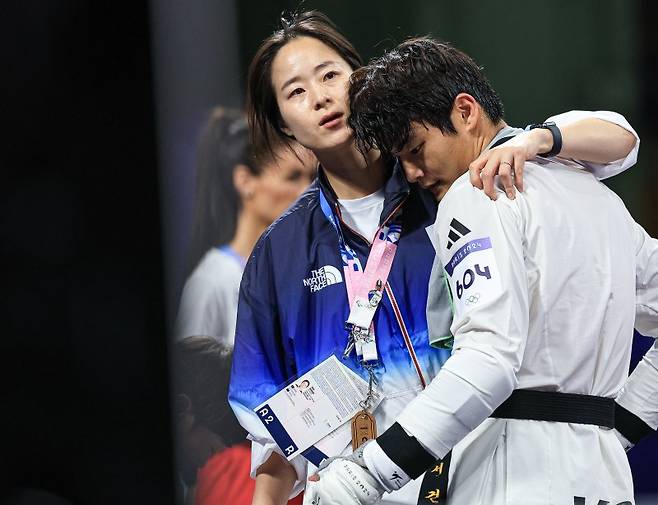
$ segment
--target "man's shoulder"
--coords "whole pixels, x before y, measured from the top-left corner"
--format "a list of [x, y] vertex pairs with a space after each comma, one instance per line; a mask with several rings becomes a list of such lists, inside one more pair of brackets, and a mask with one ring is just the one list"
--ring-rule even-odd
[[470, 182], [469, 173], [467, 172], [459, 177], [451, 186], [440, 201], [437, 216], [437, 221], [439, 215], [447, 208], [456, 206], [466, 201], [478, 201], [484, 198], [488, 198], [484, 193], [484, 192], [472, 186]]

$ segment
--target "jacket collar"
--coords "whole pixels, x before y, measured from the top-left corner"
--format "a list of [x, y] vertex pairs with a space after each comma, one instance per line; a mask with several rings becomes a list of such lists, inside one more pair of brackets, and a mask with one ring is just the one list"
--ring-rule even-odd
[[[386, 169], [390, 174], [384, 185], [384, 191], [385, 197], [383, 210], [380, 218], [380, 222], [391, 214], [396, 207], [409, 195], [411, 188], [405, 176], [398, 158], [386, 164]], [[322, 166], [318, 164], [318, 175], [317, 179], [319, 188], [324, 194], [334, 211], [338, 203], [338, 199], [326, 176]]]

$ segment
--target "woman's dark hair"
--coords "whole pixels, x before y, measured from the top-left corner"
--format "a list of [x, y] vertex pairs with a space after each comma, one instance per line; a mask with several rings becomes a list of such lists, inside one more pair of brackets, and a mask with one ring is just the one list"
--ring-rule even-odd
[[386, 155], [399, 152], [408, 141], [412, 122], [424, 123], [438, 128], [445, 134], [457, 133], [450, 118], [454, 100], [459, 93], [468, 93], [479, 103], [490, 120], [496, 125], [503, 117], [503, 104], [480, 68], [469, 56], [448, 44], [427, 37], [410, 39], [353, 73], [350, 79], [349, 94], [351, 113], [348, 123], [354, 132], [358, 147], [363, 152], [376, 147]]
[[233, 173], [236, 165], [244, 165], [255, 175], [260, 175], [264, 166], [274, 161], [275, 157], [274, 150], [265, 145], [263, 137], [258, 135], [251, 139], [246, 118], [241, 110], [218, 107], [212, 110], [200, 138], [197, 153], [196, 182], [195, 203], [188, 271], [192, 271], [206, 251], [212, 247], [227, 244], [233, 237], [236, 230], [237, 219], [241, 201], [233, 182]]
[[276, 138], [289, 144], [289, 137], [281, 130], [281, 116], [272, 84], [271, 73], [272, 63], [279, 50], [289, 42], [298, 37], [312, 37], [322, 42], [337, 52], [350, 66], [354, 70], [360, 67], [364, 62], [354, 47], [337, 29], [333, 22], [323, 13], [316, 11], [301, 12], [282, 16], [280, 29], [264, 40], [254, 56], [249, 67], [247, 83], [247, 115], [252, 134], [263, 136], [266, 145], [271, 152]]
[[221, 437], [226, 445], [230, 446], [245, 440], [246, 432], [238, 423], [228, 403], [228, 388], [231, 366], [231, 349], [210, 337], [196, 336], [183, 339], [175, 343], [172, 357], [174, 376], [174, 394], [184, 395], [189, 399], [196, 423], [203, 425]]

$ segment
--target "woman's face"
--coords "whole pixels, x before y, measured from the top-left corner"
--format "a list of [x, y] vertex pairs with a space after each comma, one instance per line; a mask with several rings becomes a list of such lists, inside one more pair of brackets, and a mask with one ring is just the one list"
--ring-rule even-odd
[[334, 149], [352, 141], [352, 134], [346, 123], [349, 114], [348, 95], [348, 83], [352, 70], [349, 64], [333, 49], [317, 39], [310, 37], [299, 37], [287, 43], [279, 50], [272, 63], [271, 72], [273, 89], [281, 115], [285, 133], [293, 135], [300, 144], [316, 152]]
[[261, 174], [254, 177], [252, 189], [253, 195], [249, 202], [252, 210], [264, 224], [268, 225], [281, 215], [309, 185], [315, 176], [317, 161], [314, 155], [306, 149], [299, 147], [295, 149], [297, 156], [290, 149], [284, 148], [277, 151], [277, 160], [263, 167]]

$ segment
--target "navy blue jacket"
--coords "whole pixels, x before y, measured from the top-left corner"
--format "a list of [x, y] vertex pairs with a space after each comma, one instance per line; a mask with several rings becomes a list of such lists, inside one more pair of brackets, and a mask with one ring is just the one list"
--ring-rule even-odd
[[[345, 325], [349, 310], [336, 231], [320, 209], [319, 192], [321, 188], [333, 208], [337, 206], [336, 196], [320, 170], [319, 177], [287, 212], [268, 228], [257, 244], [245, 268], [240, 290], [232, 373], [229, 395], [231, 404], [239, 420], [256, 441], [265, 444], [269, 435], [252, 410], [296, 376], [309, 370], [332, 354], [341, 359], [347, 340]], [[431, 194], [406, 181], [400, 165], [396, 162], [385, 185], [385, 200], [380, 225], [398, 206], [403, 205], [403, 229], [383, 299], [374, 320], [380, 366], [375, 371], [386, 399], [375, 412], [381, 433], [393, 422], [396, 415], [437, 373], [449, 353], [429, 346], [426, 313], [428, 283], [435, 252], [424, 228], [434, 223], [437, 205]], [[370, 244], [342, 222], [343, 234], [365, 268]], [[344, 363], [362, 376], [367, 377], [353, 353]]]

